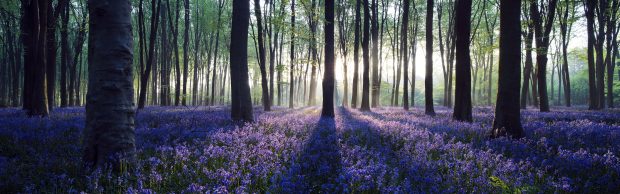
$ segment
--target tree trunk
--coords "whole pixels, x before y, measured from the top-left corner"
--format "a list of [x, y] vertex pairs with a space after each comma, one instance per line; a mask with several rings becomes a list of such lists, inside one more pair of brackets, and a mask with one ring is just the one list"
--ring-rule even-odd
[[200, 32], [201, 27], [199, 19], [200, 15], [199, 10], [199, 6], [196, 6], [195, 15], [196, 13], [195, 21], [196, 21], [194, 33], [194, 63], [193, 67], [192, 96], [192, 105], [196, 106], [201, 104], [199, 94], [199, 72], [202, 68], [200, 64], [200, 59], [198, 53], [201, 47], [200, 46], [200, 40], [202, 39], [201, 34], [202, 36], [201, 30]]
[[335, 68], [334, 61], [335, 63], [334, 40], [334, 0], [325, 0], [325, 18], [326, 22], [324, 23], [325, 37], [325, 61], [324, 59], [325, 65], [324, 66], [325, 70], [323, 82], [322, 84], [323, 88], [323, 98], [322, 117], [328, 117], [332, 118], [335, 116], [334, 111], [334, 96]]
[[408, 76], [408, 66], [409, 62], [408, 53], [408, 34], [409, 18], [410, 0], [403, 0], [403, 14], [402, 12], [403, 17], [401, 27], [401, 35], [400, 39], [401, 47], [401, 56], [403, 60], [402, 65], [403, 63], [403, 107], [405, 110], [409, 110], [409, 102], [408, 81], [409, 77]]
[[223, 0], [218, 0], [219, 5], [218, 10], [218, 18], [216, 30], [216, 34], [215, 41], [216, 41], [214, 51], [213, 70], [212, 81], [210, 105], [214, 105], [215, 103], [215, 94], [216, 84], [217, 72], [216, 70], [218, 57], [219, 45], [219, 36], [220, 32], [221, 18], [222, 10], [224, 2]]
[[604, 54], [605, 53], [604, 49], [605, 27], [605, 22], [607, 19], [607, 0], [599, 0], [598, 3], [597, 15], [598, 23], [597, 21], [598, 31], [597, 29], [598, 34], [596, 37], [595, 45], [596, 55], [596, 87], [598, 90], [597, 94], [598, 94], [597, 98], [598, 102], [598, 109], [602, 109], [605, 108], [605, 87], [604, 83], [605, 76], [604, 78], [605, 73]]
[[23, 100], [23, 107], [27, 112], [27, 116], [47, 116], [49, 112], [46, 87], [46, 46], [47, 12], [48, 2], [45, 0], [38, 0], [34, 1], [23, 1], [22, 31], [21, 33], [24, 53]]
[[606, 23], [607, 27], [606, 38], [606, 44], [605, 51], [606, 49], [605, 65], [607, 69], [607, 103], [609, 108], [614, 108], [613, 93], [613, 80], [614, 70], [615, 64], [612, 63], [612, 58], [614, 58], [613, 47], [613, 43], [617, 38], [616, 26], [618, 19], [619, 1], [617, 0], [609, 0], [608, 6], [610, 6], [608, 12], [606, 12], [607, 16]]
[[361, 21], [361, 16], [360, 11], [361, 1], [363, 0], [356, 0], [355, 16], [354, 37], [354, 52], [353, 56], [354, 64], [353, 81], [352, 86], [352, 92], [351, 107], [355, 108], [357, 107], [358, 99], [358, 93], [359, 71], [359, 49]]
[[158, 23], [159, 9], [160, 0], [152, 0], [151, 5], [152, 3], [152, 10], [153, 12], [151, 16], [151, 28], [150, 32], [148, 53], [146, 66], [144, 72], [140, 72], [141, 77], [140, 86], [139, 98], [138, 105], [138, 109], [144, 108], [146, 101], [147, 89], [152, 67], [154, 62], [155, 54], [155, 40], [157, 35]]
[[427, 0], [426, 17], [426, 65], [425, 88], [425, 113], [428, 115], [434, 116], [435, 114], [433, 102], [433, 88], [432, 71], [433, 63], [432, 59], [433, 49], [433, 38], [432, 33], [433, 19], [433, 10], [434, 4], [433, 0]]
[[133, 79], [133, 49], [131, 22], [131, 3], [127, 0], [117, 0], [101, 1], [89, 0], [90, 21], [89, 40], [89, 78], [88, 95], [86, 109], [86, 122], [84, 151], [83, 160], [97, 168], [102, 167], [106, 164], [111, 164], [115, 171], [119, 171], [126, 165], [130, 165], [134, 162], [135, 154], [135, 119]]
[[264, 37], [263, 33], [262, 16], [260, 6], [260, 0], [254, 0], [255, 15], [257, 23], [258, 47], [259, 61], [258, 59], [261, 75], [262, 97], [264, 111], [270, 111], [271, 109], [269, 92], [266, 67], [265, 47], [263, 37]]
[[341, 5], [338, 12], [339, 28], [340, 42], [339, 40], [340, 46], [339, 45], [342, 56], [343, 60], [343, 69], [344, 75], [343, 88], [344, 90], [342, 100], [342, 106], [345, 107], [349, 105], [349, 98], [348, 71], [347, 59], [348, 51], [347, 41], [348, 37], [348, 27], [347, 23], [348, 19], [347, 14], [347, 8], [344, 4], [342, 0], [340, 0], [339, 3]]
[[550, 0], [547, 10], [546, 21], [541, 18], [542, 13], [538, 10], [538, 6], [537, 1], [531, 1], [531, 6], [530, 7], [532, 19], [534, 24], [536, 47], [536, 63], [537, 71], [538, 89], [538, 93], [540, 98], [540, 102], [539, 107], [541, 112], [549, 112], [549, 105], [547, 92], [546, 73], [548, 57], [547, 56], [550, 38], [549, 37], [553, 24], [555, 13], [555, 9], [557, 4], [557, 0]]
[[292, 0], [291, 7], [291, 40], [290, 55], [289, 82], [289, 108], [294, 108], [294, 78], [295, 56], [295, 5], [295, 0]]
[[232, 37], [230, 45], [230, 54], [231, 98], [231, 116], [233, 120], [249, 121], [253, 121], [253, 113], [250, 89], [248, 79], [247, 44], [249, 23], [250, 15], [249, 0], [233, 0], [232, 15], [232, 22], [231, 37]]
[[170, 101], [170, 52], [168, 36], [169, 26], [167, 27], [166, 23], [169, 18], [167, 13], [168, 9], [168, 3], [162, 4], [160, 5], [162, 6], [160, 15], [162, 24], [161, 31], [161, 46], [162, 50], [161, 59], [161, 77], [160, 75], [161, 82], [160, 105], [167, 106], [171, 104]]
[[456, 42], [456, 82], [455, 95], [459, 97], [455, 99], [455, 104], [453, 114], [453, 119], [460, 121], [472, 122], [471, 85], [471, 70], [470, 47], [471, 19], [472, 0], [456, 0], [455, 10], [458, 17], [455, 18]]
[[520, 121], [519, 92], [520, 86], [521, 29], [520, 20], [521, 0], [500, 0], [499, 6], [500, 8], [500, 46], [498, 78], [498, 92], [497, 96], [494, 121], [490, 136], [492, 138], [503, 136], [507, 136], [515, 138], [520, 138], [524, 136], [523, 129]]
[[185, 106], [187, 105], [187, 82], [188, 78], [189, 60], [188, 52], [189, 48], [189, 35], [190, 23], [189, 14], [190, 10], [189, 5], [189, 0], [184, 0], [184, 5], [185, 15], [184, 20], [185, 18], [184, 36], [183, 51], [183, 59], [184, 65], [183, 69], [183, 73], [182, 100], [182, 105]]
[[598, 90], [596, 79], [596, 74], [594, 52], [595, 37], [594, 32], [594, 19], [595, 9], [597, 2], [596, 0], [586, 0], [584, 8], [585, 8], [585, 14], [587, 22], [587, 31], [588, 43], [587, 52], [588, 72], [589, 98], [589, 110], [596, 110], [600, 109], [599, 105]]
[[370, 102], [369, 100], [370, 96], [369, 83], [370, 85], [369, 74], [370, 63], [369, 58], [369, 49], [370, 21], [370, 11], [369, 7], [368, 0], [363, 0], [364, 12], [364, 22], [362, 43], [363, 55], [363, 65], [364, 65], [363, 69], [362, 94], [361, 111], [370, 111]]
[[60, 64], [61, 68], [60, 73], [60, 107], [67, 107], [68, 103], [67, 98], [67, 69], [69, 62], [69, 57], [68, 34], [69, 9], [69, 6], [65, 6], [62, 14], [61, 29], [61, 60]]
[[310, 8], [308, 17], [310, 32], [310, 47], [311, 55], [310, 53], [311, 59], [311, 70], [310, 83], [308, 101], [309, 106], [315, 105], [316, 87], [317, 81], [317, 67], [319, 62], [318, 57], [319, 53], [318, 51], [318, 47], [316, 39], [318, 21], [316, 20], [315, 14], [316, 0], [310, 0]]
[[371, 25], [372, 47], [372, 83], [371, 94], [372, 96], [371, 107], [378, 107], [380, 99], [380, 92], [379, 57], [379, 40], [378, 9], [378, 5], [377, 0], [371, 0], [373, 1]]
[[47, 2], [47, 17], [46, 48], [47, 49], [45, 53], [46, 57], [46, 79], [47, 103], [49, 111], [51, 111], [55, 105], [56, 76], [57, 43], [56, 38], [56, 29], [57, 19], [61, 10], [64, 11], [64, 2], [58, 1], [58, 4], [54, 10], [54, 8], [51, 2]]

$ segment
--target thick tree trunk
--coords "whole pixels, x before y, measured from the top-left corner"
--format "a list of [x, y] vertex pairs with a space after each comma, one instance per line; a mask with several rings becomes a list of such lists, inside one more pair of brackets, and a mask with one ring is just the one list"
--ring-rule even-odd
[[335, 116], [334, 111], [334, 98], [335, 66], [334, 37], [334, 0], [325, 0], [325, 19], [326, 21], [324, 25], [325, 35], [325, 61], [324, 59], [325, 65], [324, 66], [325, 70], [323, 82], [322, 84], [323, 88], [323, 98], [322, 117], [328, 117], [332, 118]]
[[472, 122], [471, 84], [471, 69], [470, 48], [471, 19], [472, 1], [470, 0], [456, 0], [455, 10], [458, 17], [455, 18], [456, 42], [456, 82], [455, 95], [459, 97], [455, 99], [455, 103], [453, 115], [454, 120]]
[[364, 12], [363, 36], [362, 40], [363, 58], [363, 62], [364, 68], [363, 66], [362, 87], [362, 98], [360, 110], [363, 111], [370, 111], [370, 100], [369, 102], [370, 94], [370, 85], [369, 72], [370, 68], [369, 53], [370, 17], [370, 11], [369, 7], [368, 0], [363, 0]]
[[23, 107], [29, 116], [47, 116], [49, 112], [46, 87], [46, 46], [47, 12], [48, 2], [45, 0], [36, 0], [31, 1], [23, 1], [22, 31], [21, 33], [24, 52], [24, 61], [23, 100]]
[[110, 0], [106, 1], [90, 0], [89, 5], [90, 20], [89, 41], [89, 81], [86, 110], [86, 123], [83, 160], [97, 168], [102, 167], [106, 164], [110, 164], [117, 171], [124, 167], [133, 163], [135, 156], [135, 119], [133, 79], [133, 53], [131, 19], [131, 3], [127, 0]]
[[253, 113], [250, 89], [248, 79], [247, 44], [249, 23], [250, 15], [249, 0], [233, 0], [232, 15], [232, 22], [231, 37], [236, 37], [231, 39], [230, 48], [230, 55], [231, 97], [231, 116], [233, 120], [249, 121], [253, 121]]
[[503, 136], [507, 136], [515, 138], [520, 138], [524, 136], [523, 128], [520, 122], [519, 91], [520, 87], [521, 35], [520, 15], [521, 7], [521, 0], [500, 0], [499, 6], [500, 8], [500, 46], [498, 78], [498, 91], [495, 112], [495, 116], [490, 136], [492, 138]]
[[435, 114], [433, 102], [433, 84], [432, 75], [433, 63], [432, 59], [433, 49], [433, 38], [432, 34], [433, 22], [433, 10], [434, 4], [433, 0], [427, 0], [426, 17], [426, 65], [425, 88], [425, 114], [429, 115], [434, 116]]

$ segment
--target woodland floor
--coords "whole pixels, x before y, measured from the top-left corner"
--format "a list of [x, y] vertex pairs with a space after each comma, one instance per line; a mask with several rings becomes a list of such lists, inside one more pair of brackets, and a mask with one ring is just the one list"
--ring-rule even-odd
[[590, 111], [555, 107], [551, 113], [540, 113], [536, 110], [522, 110], [522, 120], [527, 138], [514, 140], [504, 138], [489, 140], [487, 136], [493, 117], [492, 108], [474, 108], [474, 123], [455, 122], [451, 118], [451, 109], [438, 108], [436, 117], [425, 116], [421, 107], [406, 112], [400, 108], [379, 108], [367, 113], [347, 108], [337, 108], [336, 120], [320, 119], [320, 107], [312, 107], [293, 109], [276, 108], [271, 112], [262, 112], [259, 107], [254, 110], [257, 122], [240, 127], [231, 121], [226, 107], [149, 107], [138, 113], [136, 126], [138, 155], [138, 165], [117, 175], [105, 170], [85, 174], [81, 164], [81, 140], [85, 117], [83, 108], [57, 108], [49, 118], [27, 118], [21, 109], [0, 109], [0, 193], [80, 193], [171, 193], [266, 193], [386, 193], [500, 193], [528, 192], [620, 193], [620, 110]]

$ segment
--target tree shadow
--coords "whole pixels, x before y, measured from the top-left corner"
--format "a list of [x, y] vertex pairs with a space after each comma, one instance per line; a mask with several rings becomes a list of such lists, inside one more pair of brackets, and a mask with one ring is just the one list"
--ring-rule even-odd
[[[378, 131], [377, 126], [370, 121], [357, 118], [354, 115], [348, 108], [339, 108], [340, 113], [339, 115], [343, 121], [343, 128], [344, 138], [343, 143], [352, 146], [358, 146], [378, 154], [377, 162], [382, 163], [389, 167], [390, 173], [389, 171], [390, 176], [385, 177], [383, 184], [390, 186], [396, 186], [409, 177], [409, 170], [411, 169], [420, 168], [416, 165], [412, 166], [406, 166], [407, 162], [406, 163], [407, 158], [404, 158], [398, 155], [395, 151], [401, 148], [403, 146], [394, 145], [382, 134]], [[361, 112], [360, 115], [370, 115], [379, 118], [385, 118], [383, 115], [372, 112]], [[380, 188], [373, 188], [378, 184], [370, 184], [373, 186], [367, 190], [373, 192], [380, 192]]]
[[336, 131], [336, 124], [334, 118], [321, 118], [312, 132], [305, 146], [294, 164], [290, 168], [287, 176], [286, 174], [280, 185], [285, 193], [337, 193], [341, 191], [337, 184], [340, 173], [342, 170], [341, 154], [338, 142], [339, 137]]

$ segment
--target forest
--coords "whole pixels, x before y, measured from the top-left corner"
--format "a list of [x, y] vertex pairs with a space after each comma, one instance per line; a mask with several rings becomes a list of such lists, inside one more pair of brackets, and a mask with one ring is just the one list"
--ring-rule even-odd
[[620, 69], [615, 69], [620, 63], [620, 0], [1, 0], [0, 8], [0, 193], [620, 193]]

